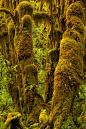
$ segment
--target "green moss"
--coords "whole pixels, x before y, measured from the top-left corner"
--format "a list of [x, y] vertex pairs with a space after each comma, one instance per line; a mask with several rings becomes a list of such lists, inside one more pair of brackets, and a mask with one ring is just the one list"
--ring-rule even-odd
[[36, 25], [38, 26], [38, 23], [41, 23], [39, 24], [44, 23], [50, 24], [50, 17], [48, 13], [45, 13], [41, 12], [39, 13], [34, 13], [33, 16], [33, 20], [34, 20]]
[[42, 109], [40, 113], [39, 119], [39, 123], [43, 124], [42, 125], [46, 123], [48, 121], [48, 117], [46, 109]]
[[57, 58], [57, 50], [56, 49], [52, 49], [48, 52], [48, 56], [49, 55], [51, 60], [53, 63], [56, 62]]
[[82, 43], [83, 41], [83, 40], [79, 32], [75, 30], [68, 28], [64, 33], [62, 37], [64, 38], [68, 38], [66, 37], [76, 40], [78, 42]]
[[25, 15], [30, 15], [32, 18], [33, 10], [33, 6], [27, 1], [22, 1], [22, 3], [21, 1], [17, 7], [16, 11], [19, 13], [20, 17], [23, 17]]
[[[59, 41], [62, 37], [62, 33], [60, 29], [56, 28], [53, 30], [53, 36], [54, 40], [58, 43]], [[48, 36], [50, 39], [51, 41], [52, 31], [50, 31]]]
[[[8, 127], [11, 122], [12, 121], [16, 121], [17, 123], [18, 124], [19, 124], [19, 120], [21, 116], [22, 115], [18, 112], [13, 112], [8, 114], [6, 122], [4, 123], [4, 127], [7, 128], [8, 128]], [[15, 126], [15, 125], [14, 124], [14, 126]]]
[[20, 39], [18, 50], [18, 59], [21, 60], [27, 59], [27, 58], [31, 56], [33, 48], [33, 43], [31, 35], [32, 34], [27, 32], [29, 31], [25, 31], [23, 32], [22, 33]]
[[22, 27], [24, 31], [28, 30], [29, 33], [32, 33], [32, 24], [31, 17], [28, 15], [24, 15], [24, 17], [22, 19]]
[[28, 128], [30, 129], [39, 129], [39, 123], [35, 123]]
[[73, 118], [70, 116], [69, 116], [66, 121], [67, 122], [63, 122], [63, 126], [62, 124], [61, 129], [78, 129], [75, 125], [73, 121]]
[[11, 42], [12, 41], [13, 43], [15, 32], [15, 28], [13, 23], [9, 24], [11, 23], [8, 24], [8, 29], [9, 41]]
[[[73, 3], [68, 7], [66, 15], [67, 20], [71, 18], [73, 16], [79, 17], [84, 24], [85, 22], [85, 13], [83, 9], [83, 7], [79, 2], [75, 2]], [[70, 12], [70, 10], [71, 10], [71, 11]]]
[[[82, 58], [81, 56], [84, 55], [84, 48], [82, 42], [76, 42], [76, 39], [75, 41], [72, 37], [70, 38], [64, 38], [61, 40], [60, 51], [61, 49], [60, 54], [60, 56], [66, 55], [65, 58], [67, 58], [67, 55], [69, 59], [69, 56], [72, 58], [72, 56], [77, 55], [78, 55]], [[68, 56], [69, 53], [69, 51], [71, 55], [69, 55]]]
[[[40, 122], [41, 122], [41, 119], [43, 119], [43, 122], [45, 122], [48, 118], [46, 111], [49, 113], [50, 110], [50, 107], [47, 104], [45, 104], [41, 95], [37, 94], [36, 92], [34, 97], [34, 106], [31, 113], [30, 114], [28, 119], [28, 124], [38, 123], [39, 122], [39, 119], [40, 119]], [[44, 118], [45, 116], [42, 115], [41, 117], [40, 115], [44, 113], [44, 114], [46, 114], [46, 120], [45, 120], [45, 118]], [[42, 111], [42, 113], [41, 112]], [[45, 111], [43, 112], [43, 111]], [[45, 110], [46, 110], [46, 111]], [[41, 114], [40, 113], [41, 113]], [[40, 118], [39, 118], [40, 117]]]
[[24, 69], [24, 73], [27, 75], [29, 75], [29, 72], [33, 74], [35, 76], [37, 76], [38, 70], [36, 65], [32, 64], [31, 65], [27, 65]]
[[73, 16], [68, 20], [67, 18], [67, 28], [71, 28], [72, 30], [76, 30], [77, 31], [81, 34], [84, 35], [84, 25], [80, 18], [75, 16]]

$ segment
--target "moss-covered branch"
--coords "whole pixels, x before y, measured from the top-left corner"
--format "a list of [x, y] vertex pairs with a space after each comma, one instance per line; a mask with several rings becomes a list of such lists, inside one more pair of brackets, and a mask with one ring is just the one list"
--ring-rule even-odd
[[0, 12], [5, 12], [7, 14], [11, 14], [9, 15], [13, 18], [11, 19], [14, 19], [13, 15], [10, 11], [10, 10], [4, 8], [0, 8]]

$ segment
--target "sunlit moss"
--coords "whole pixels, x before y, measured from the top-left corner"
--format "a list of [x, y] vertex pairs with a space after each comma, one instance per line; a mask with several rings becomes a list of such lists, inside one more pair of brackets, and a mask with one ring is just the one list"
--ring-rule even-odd
[[41, 125], [45, 124], [48, 120], [48, 115], [46, 109], [42, 109], [39, 116], [39, 123], [41, 123]]
[[[21, 115], [19, 112], [13, 112], [8, 114], [6, 122], [4, 124], [5, 129], [7, 129], [9, 125], [9, 124], [13, 123], [12, 121], [16, 121], [17, 124], [19, 124], [19, 119], [20, 119]], [[15, 124], [14, 125], [15, 126]], [[14, 123], [15, 123], [15, 122]]]

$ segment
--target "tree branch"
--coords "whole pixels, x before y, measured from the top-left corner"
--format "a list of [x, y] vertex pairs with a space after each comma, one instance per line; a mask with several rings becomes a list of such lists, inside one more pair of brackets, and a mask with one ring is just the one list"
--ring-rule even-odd
[[5, 12], [6, 14], [10, 14], [10, 15], [12, 18], [14, 22], [14, 17], [12, 13], [11, 14], [10, 10], [4, 8], [0, 8], [0, 12]]

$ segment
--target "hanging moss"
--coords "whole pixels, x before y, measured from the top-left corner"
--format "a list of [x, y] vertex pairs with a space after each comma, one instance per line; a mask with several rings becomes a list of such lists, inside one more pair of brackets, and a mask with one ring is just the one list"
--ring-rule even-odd
[[1, 0], [1, 7], [4, 7], [4, 0]]
[[11, 56], [12, 65], [14, 66], [16, 64], [16, 60], [15, 62], [16, 58], [16, 54], [14, 53], [12, 53]]
[[48, 13], [44, 13], [40, 12], [41, 13], [34, 13], [33, 16], [33, 20], [34, 20], [36, 25], [38, 26], [38, 23], [41, 23], [39, 24], [44, 23], [50, 24], [50, 17]]
[[[82, 42], [75, 42], [77, 41], [71, 38], [64, 38], [61, 40], [60, 51], [60, 56], [67, 55], [67, 52], [71, 51], [70, 52], [72, 53], [72, 57], [75, 53], [76, 56], [76, 54], [80, 56], [82, 59], [82, 57], [84, 54], [84, 48]], [[67, 57], [66, 56], [66, 58], [67, 58]], [[69, 57], [68, 56], [68, 58], [69, 58]]]
[[[62, 37], [62, 33], [60, 29], [59, 28], [55, 28], [53, 34], [54, 37], [53, 37], [55, 41], [59, 42], [59, 41]], [[51, 40], [52, 32], [51, 30], [48, 36]]]
[[39, 118], [41, 110], [44, 109], [42, 110], [46, 109], [46, 110], [49, 115], [50, 110], [50, 106], [49, 106], [45, 103], [44, 102], [42, 96], [36, 93], [35, 95], [34, 93], [34, 107], [32, 111], [29, 116], [28, 120], [28, 124], [38, 123], [39, 122]]
[[31, 111], [33, 107], [34, 101], [34, 97], [33, 92], [28, 88], [30, 87], [26, 87], [29, 89], [27, 91], [25, 88], [24, 95], [24, 103], [27, 104], [27, 107], [29, 111]]
[[6, 9], [9, 8], [9, 0], [5, 0], [4, 3], [4, 5]]
[[24, 15], [24, 17], [22, 19], [22, 27], [24, 31], [27, 30], [28, 30], [29, 33], [32, 33], [32, 24], [31, 17], [28, 15]]
[[24, 72], [27, 77], [29, 74], [33, 74], [31, 75], [37, 76], [38, 70], [36, 65], [32, 64], [31, 65], [27, 65], [24, 69]]
[[83, 39], [80, 35], [80, 33], [75, 30], [69, 29], [67, 29], [64, 33], [62, 37], [65, 38], [67, 37], [75, 40], [79, 43], [79, 42], [82, 43], [83, 43]]
[[17, 7], [16, 11], [18, 11], [19, 15], [20, 18], [19, 19], [24, 16], [25, 15], [30, 15], [32, 18], [33, 10], [33, 6], [27, 1], [22, 1], [22, 3], [21, 1]]
[[49, 55], [51, 60], [53, 63], [56, 62], [57, 58], [57, 50], [56, 49], [52, 49], [48, 52], [48, 56]]
[[20, 39], [18, 50], [18, 59], [21, 60], [27, 59], [27, 58], [31, 56], [33, 48], [33, 43], [31, 35], [32, 34], [27, 32], [29, 31], [25, 31], [23, 32], [22, 33]]
[[10, 42], [14, 40], [15, 30], [14, 24], [13, 23], [9, 23], [8, 25], [8, 29], [9, 41]]
[[67, 21], [67, 27], [70, 28], [74, 29], [80, 33], [80, 34], [84, 35], [84, 25], [82, 21], [80, 20], [81, 19], [75, 16], [73, 16], [70, 18], [71, 19]]
[[75, 16], [81, 19], [82, 22], [85, 23], [85, 13], [83, 9], [83, 7], [79, 2], [75, 2], [73, 3], [68, 7], [66, 16], [67, 20], [69, 19], [73, 16]]

